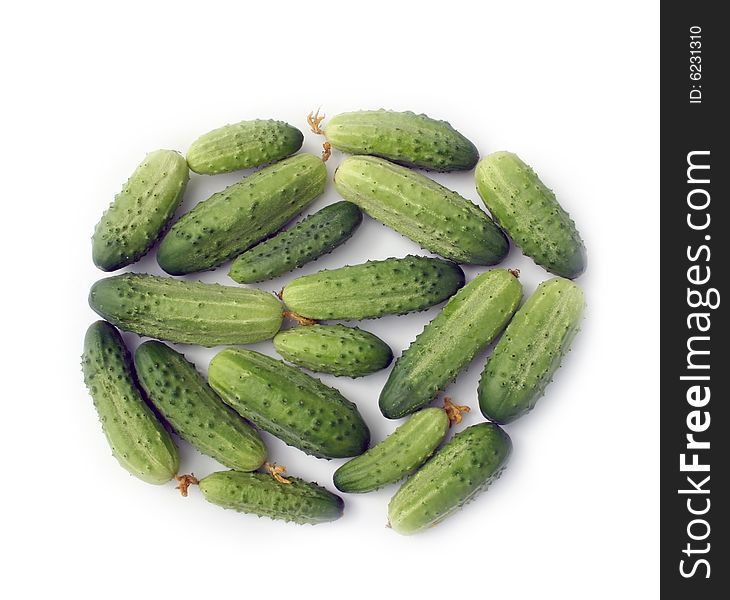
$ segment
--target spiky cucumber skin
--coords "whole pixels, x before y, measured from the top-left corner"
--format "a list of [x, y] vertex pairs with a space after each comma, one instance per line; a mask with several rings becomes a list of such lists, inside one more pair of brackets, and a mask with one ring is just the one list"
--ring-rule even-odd
[[279, 332], [273, 339], [274, 346], [279, 354], [288, 361], [296, 365], [314, 371], [355, 378], [367, 375], [386, 368], [391, 362], [393, 357], [392, 351], [386, 343], [373, 334], [355, 327], [349, 327], [342, 325], [312, 325], [297, 327]]
[[257, 352], [229, 347], [218, 353], [210, 363], [208, 376], [210, 384], [223, 400], [242, 416], [286, 443], [318, 458], [341, 458], [359, 455], [367, 449], [370, 437], [369, 430], [354, 404], [346, 399], [336, 390], [296, 368]]
[[236, 258], [228, 275], [238, 283], [252, 283], [271, 279], [300, 267], [330, 252], [350, 238], [362, 221], [362, 213], [356, 205], [349, 202], [342, 201], [328, 206], [306, 218], [290, 229], [283, 231], [253, 247]]
[[334, 177], [335, 187], [342, 197], [356, 204], [368, 215], [414, 241], [426, 249], [458, 263], [490, 265], [500, 262], [509, 251], [509, 244], [504, 234], [485, 213], [472, 202], [419, 173], [377, 157], [367, 156], [353, 156], [344, 160], [337, 169]]
[[379, 403], [382, 414], [391, 419], [400, 418], [415, 411], [431, 402], [436, 394], [452, 382], [463, 368], [504, 329], [517, 308], [522, 296], [522, 285], [508, 270], [494, 269], [477, 276], [450, 299], [439, 314], [429, 323], [397, 361], [381, 393]]
[[291, 484], [278, 483], [271, 475], [260, 473], [249, 473], [234, 471], [212, 473], [199, 482], [200, 489], [207, 501], [224, 508], [290, 522], [301, 524], [317, 524], [335, 520], [343, 515], [344, 503], [341, 498], [315, 483], [307, 482], [298, 478], [287, 477]]
[[179, 466], [179, 457], [177, 449], [170, 435], [146, 403], [135, 378], [130, 355], [118, 331], [107, 322], [97, 321], [88, 328], [85, 337], [82, 364], [85, 383], [91, 395], [105, 434], [114, 456], [123, 468], [136, 477], [151, 484], [163, 484], [172, 479], [177, 473]]
[[184, 158], [177, 152], [170, 150], [158, 150], [148, 154], [128, 180], [96, 226], [92, 241], [92, 257], [95, 265], [105, 271], [114, 271], [137, 261], [148, 251], [163, 234], [181, 201], [189, 178], [188, 166]]
[[535, 172], [516, 155], [510, 152], [500, 151], [485, 157], [478, 165], [476, 171], [477, 190], [495, 220], [524, 252], [528, 256], [551, 273], [571, 279], [578, 277], [586, 269], [586, 251], [582, 240], [571, 217], [559, 204], [553, 192], [544, 185]]
[[129, 273], [99, 280], [92, 286], [89, 296], [89, 304], [94, 311], [121, 329], [142, 335], [185, 344], [194, 344], [208, 347], [226, 344], [248, 344], [272, 338], [279, 331], [283, 318], [283, 307], [276, 297], [263, 291], [181, 280], [151, 275]]
[[334, 472], [333, 483], [338, 490], [348, 493], [362, 493], [372, 491], [399, 480], [413, 473], [426, 462], [444, 438], [449, 428], [449, 418], [442, 408], [429, 407], [414, 414], [388, 437], [362, 455], [347, 462]]
[[323, 271], [297, 278], [283, 288], [282, 299], [288, 308], [298, 314], [315, 320], [359, 320], [424, 310], [447, 299], [464, 285], [464, 274], [458, 265], [438, 259], [416, 256], [408, 256], [404, 258], [392, 258]]
[[191, 170], [198, 174], [213, 175], [255, 167], [283, 159], [293, 154], [301, 148], [303, 141], [303, 135], [301, 131], [285, 122], [276, 120], [266, 120], [256, 119], [230, 124], [211, 131], [197, 138], [191, 145], [187, 153], [187, 162]]
[[162, 269], [173, 275], [180, 275], [214, 268], [240, 254], [277, 231], [325, 191], [327, 171], [321, 159], [311, 154], [302, 153], [265, 168], [251, 175], [202, 201], [177, 221], [162, 240], [157, 253], [157, 260]]
[[252, 471], [257, 469], [265, 462], [267, 453], [263, 442], [257, 431], [219, 398], [192, 364], [182, 355], [163, 343], [156, 341], [147, 341], [138, 347], [135, 353], [134, 362], [139, 381], [148, 399], [176, 433], [199, 450], [227, 467], [241, 471]]
[[388, 507], [389, 525], [397, 532], [404, 535], [410, 535], [438, 523], [470, 501], [500, 476], [511, 454], [512, 444], [510, 438], [499, 426], [489, 423], [481, 423], [469, 427], [457, 434], [420, 469], [405, 482], [391, 500]]
[[540, 284], [533, 294], [516, 314], [505, 331], [486, 364], [479, 383], [478, 394], [481, 411], [488, 419], [501, 424], [509, 423], [533, 409], [562, 361], [578, 331], [585, 304], [583, 292], [575, 283], [563, 278], [555, 278]]
[[338, 150], [353, 154], [375, 155], [408, 166], [443, 172], [473, 169], [479, 158], [479, 154], [475, 145], [446, 122], [430, 118], [424, 114], [417, 114], [411, 111], [399, 112], [381, 109], [373, 111], [362, 111], [343, 113], [332, 118], [326, 124], [324, 132], [329, 143]]

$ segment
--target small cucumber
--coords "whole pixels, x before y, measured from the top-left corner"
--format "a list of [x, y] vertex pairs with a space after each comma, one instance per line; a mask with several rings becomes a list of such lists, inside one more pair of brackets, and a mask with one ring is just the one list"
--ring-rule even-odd
[[89, 296], [89, 304], [94, 311], [121, 329], [134, 332], [140, 335], [163, 339], [178, 343], [195, 344], [209, 347], [224, 344], [248, 344], [272, 338], [279, 331], [283, 318], [283, 309], [278, 299], [271, 294], [259, 290], [238, 288], [175, 279], [151, 275], [129, 273], [100, 280], [92, 286]]
[[135, 353], [134, 361], [139, 381], [149, 400], [177, 434], [205, 454], [213, 458], [225, 466], [242, 471], [252, 471], [258, 469], [266, 460], [266, 449], [258, 432], [217, 396], [192, 364], [184, 356], [159, 341], [147, 341], [138, 347]]
[[137, 261], [148, 251], [163, 234], [181, 201], [189, 178], [188, 166], [184, 158], [177, 152], [170, 150], [158, 150], [148, 154], [129, 179], [96, 226], [92, 241], [92, 257], [95, 265], [105, 271], [114, 271]]
[[516, 277], [507, 270], [493, 269], [477, 276], [451, 299], [396, 362], [380, 395], [380, 409], [385, 417], [393, 419], [402, 417], [428, 404], [438, 392], [444, 389], [472, 359], [498, 335], [507, 324], [517, 308], [522, 296], [522, 287]]
[[260, 353], [248, 350], [229, 348], [218, 353], [211, 362], [209, 368], [209, 383], [222, 399], [246, 419], [292, 446], [319, 458], [339, 458], [359, 455], [368, 448], [370, 433], [355, 405], [342, 396], [339, 392], [296, 368]]
[[163, 239], [158, 249], [157, 260], [162, 269], [174, 276], [213, 268], [235, 257], [277, 231], [324, 192], [328, 171], [320, 158], [304, 152], [262, 169], [200, 203], [178, 220]]
[[303, 220], [289, 230], [283, 231], [240, 255], [233, 263], [229, 274], [232, 279], [239, 283], [252, 283], [271, 279], [300, 267], [330, 252], [350, 238], [362, 221], [362, 214], [357, 205], [343, 201], [328, 206]]
[[283, 301], [290, 310], [307, 318], [321, 320], [359, 320], [393, 314], [397, 315], [426, 309], [449, 298], [464, 284], [464, 273], [457, 265], [442, 260], [417, 256], [408, 256], [404, 258], [393, 258], [318, 272], [297, 278], [284, 287], [282, 294]]
[[367, 156], [353, 156], [344, 160], [336, 170], [334, 178], [336, 189], [342, 197], [356, 204], [371, 217], [383, 223], [432, 252], [459, 263], [490, 265], [500, 262], [509, 251], [509, 244], [504, 234], [485, 213], [470, 201], [419, 173], [377, 157]]
[[467, 503], [499, 477], [511, 453], [512, 444], [508, 435], [496, 425], [489, 423], [482, 423], [469, 427], [457, 434], [418, 471], [407, 480], [390, 501], [388, 509], [390, 527], [400, 534], [410, 535], [438, 523]]
[[554, 193], [543, 184], [534, 171], [513, 153], [501, 151], [489, 155], [480, 162], [476, 170], [477, 190], [495, 220], [527, 255], [551, 273], [572, 279], [577, 277], [586, 269], [586, 254], [584, 245], [572, 219], [557, 201]]
[[315, 325], [301, 326], [279, 332], [273, 340], [276, 351], [288, 361], [301, 367], [338, 376], [358, 377], [370, 374], [385, 368], [391, 363], [393, 355], [389, 346], [378, 337], [362, 329], [338, 325]]
[[161, 484], [168, 482], [176, 475], [179, 467], [179, 457], [177, 449], [170, 435], [144, 400], [134, 376], [131, 357], [118, 331], [108, 323], [98, 320], [88, 328], [85, 338], [82, 365], [85, 382], [91, 395], [105, 434], [114, 456], [129, 473], [148, 483]]
[[491, 420], [501, 424], [510, 422], [531, 410], [543, 393], [577, 333], [585, 304], [582, 290], [573, 282], [560, 278], [555, 278], [540, 284], [535, 292], [516, 314], [488, 360], [481, 377], [478, 393], [482, 413]]
[[255, 167], [285, 158], [293, 154], [301, 148], [303, 141], [303, 135], [301, 131], [283, 121], [257, 119], [227, 125], [209, 132], [196, 139], [191, 145], [187, 154], [187, 162], [191, 170], [199, 174], [212, 175]]

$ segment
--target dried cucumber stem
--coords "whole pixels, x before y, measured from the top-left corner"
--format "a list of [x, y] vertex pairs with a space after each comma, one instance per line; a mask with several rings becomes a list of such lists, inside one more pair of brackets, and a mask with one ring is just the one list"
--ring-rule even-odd
[[309, 326], [317, 324], [318, 321], [304, 317], [292, 311], [286, 310], [284, 312], [284, 316], [291, 319], [295, 321], [302, 326]]
[[463, 420], [462, 413], [467, 413], [471, 410], [469, 406], [463, 405], [459, 405], [452, 403], [451, 398], [445, 395], [444, 399], [444, 403], [443, 407], [449, 418], [450, 424], [458, 424]]
[[176, 480], [178, 481], [178, 485], [176, 487], [180, 492], [183, 497], [188, 497], [188, 489], [190, 485], [197, 485], [200, 481], [192, 474], [187, 474], [176, 476]]
[[331, 144], [328, 142], [324, 142], [323, 145], [323, 150], [321, 158], [323, 162], [325, 162], [330, 158], [331, 154]]
[[280, 475], [286, 471], [286, 467], [277, 465], [274, 463], [266, 463], [265, 468], [272, 476], [277, 482], [284, 484], [290, 484], [293, 482]]
[[508, 269], [508, 272], [514, 276], [515, 278], [519, 278], [520, 274], [520, 270], [518, 269]]
[[310, 112], [307, 118], [307, 122], [309, 125], [312, 132], [319, 135], [324, 135], [324, 133], [320, 127], [320, 123], [325, 119], [325, 115], [319, 115], [319, 107], [316, 112]]

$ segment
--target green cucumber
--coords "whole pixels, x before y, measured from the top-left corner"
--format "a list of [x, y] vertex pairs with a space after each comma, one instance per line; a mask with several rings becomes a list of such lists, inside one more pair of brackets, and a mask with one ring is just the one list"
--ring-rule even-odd
[[327, 179], [327, 171], [322, 159], [304, 152], [258, 171], [201, 202], [177, 221], [163, 239], [158, 249], [157, 260], [162, 269], [174, 276], [213, 268], [235, 257], [277, 231], [324, 192]]
[[397, 361], [381, 393], [379, 403], [384, 416], [393, 419], [402, 417], [430, 403], [437, 393], [445, 388], [471, 360], [497, 336], [507, 324], [517, 308], [522, 296], [522, 287], [517, 279], [511, 272], [501, 269], [494, 269], [479, 275], [451, 298], [438, 315], [425, 327], [423, 331]]
[[177, 449], [170, 435], [146, 403], [134, 375], [131, 358], [118, 331], [107, 322], [97, 321], [88, 328], [85, 338], [82, 368], [86, 385], [91, 395], [105, 434], [114, 456], [123, 468], [143, 481], [154, 484], [164, 484], [176, 476], [179, 466], [179, 457]]
[[172, 279], [158, 276], [129, 273], [100, 280], [92, 286], [89, 296], [89, 304], [94, 311], [121, 329], [142, 335], [180, 343], [210, 346], [226, 344], [248, 344], [272, 338], [279, 331], [283, 318], [283, 308], [276, 297], [263, 291]]
[[92, 241], [92, 257], [95, 265], [105, 271], [114, 271], [137, 261], [148, 251], [163, 234], [181, 201], [189, 178], [188, 166], [184, 158], [177, 152], [170, 150], [158, 150], [148, 154], [129, 179], [96, 226]]
[[266, 240], [240, 255], [232, 264], [229, 276], [238, 283], [252, 283], [271, 279], [300, 267], [330, 252], [350, 238], [362, 221], [362, 214], [357, 205], [343, 201], [328, 206], [309, 216], [293, 227]]
[[138, 379], [149, 400], [177, 434], [201, 451], [227, 467], [242, 471], [252, 471], [258, 469], [266, 459], [266, 449], [258, 432], [219, 398], [192, 364], [184, 356], [159, 341], [147, 341], [137, 348], [134, 359]]
[[480, 162], [476, 170], [477, 190], [495, 220], [524, 252], [538, 264], [554, 274], [572, 279], [577, 277], [586, 269], [586, 251], [582, 240], [573, 221], [557, 200], [554, 193], [543, 184], [535, 172], [516, 155], [508, 152], [501, 151], [489, 155]]
[[409, 238], [428, 250], [459, 263], [490, 265], [500, 262], [509, 251], [509, 244], [504, 234], [485, 213], [472, 202], [419, 173], [377, 157], [367, 156], [353, 156], [344, 160], [336, 170], [334, 178], [336, 189], [342, 197], [356, 204], [370, 216]]
[[285, 158], [293, 154], [301, 148], [304, 136], [300, 130], [282, 121], [257, 119], [227, 125], [209, 132], [196, 139], [191, 145], [187, 154], [187, 162], [191, 170], [199, 174], [212, 175], [255, 167]]
[[339, 392], [296, 368], [260, 353], [248, 350], [229, 348], [218, 353], [210, 363], [208, 376], [210, 384], [223, 400], [242, 416], [286, 443], [314, 456], [322, 458], [341, 458], [359, 455], [367, 449], [370, 436], [367, 426], [358, 412], [356, 405], [344, 398]]
[[378, 337], [362, 329], [337, 325], [315, 325], [301, 326], [279, 332], [272, 340], [277, 352], [288, 361], [301, 367], [338, 376], [360, 377], [384, 369], [391, 363], [393, 355], [389, 346]]
[[478, 391], [480, 406], [483, 414], [491, 420], [501, 424], [510, 422], [531, 410], [543, 393], [577, 333], [585, 304], [582, 290], [570, 280], [555, 278], [540, 284], [535, 292], [515, 315], [487, 362], [480, 381]]
[[297, 278], [285, 286], [282, 293], [282, 300], [291, 311], [310, 319], [359, 320], [393, 314], [397, 315], [426, 309], [449, 298], [464, 284], [464, 273], [457, 265], [442, 260], [417, 256], [408, 256], [404, 258], [393, 258], [318, 272]]
[[499, 477], [511, 453], [512, 444], [508, 435], [496, 425], [489, 423], [481, 423], [469, 427], [457, 434], [420, 469], [405, 482], [391, 500], [388, 507], [389, 524], [398, 533], [408, 535], [415, 533], [438, 523], [467, 503]]

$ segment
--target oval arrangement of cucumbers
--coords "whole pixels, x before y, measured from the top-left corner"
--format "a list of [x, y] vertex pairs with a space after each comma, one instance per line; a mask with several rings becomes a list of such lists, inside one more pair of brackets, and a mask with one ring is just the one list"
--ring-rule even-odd
[[[381, 110], [341, 113], [323, 124], [324, 116], [310, 113], [307, 119], [312, 134], [324, 136], [322, 157], [300, 151], [305, 133], [288, 123], [270, 119], [249, 120], [215, 129], [195, 139], [185, 153], [160, 149], [147, 154], [95, 226], [91, 258], [98, 268], [109, 273], [133, 264], [156, 247], [158, 266], [172, 277], [126, 271], [100, 279], [89, 290], [89, 306], [104, 320], [91, 323], [84, 338], [83, 376], [113, 454], [123, 468], [144, 482], [161, 485], [175, 479], [183, 496], [196, 484], [205, 500], [228, 509], [300, 524], [316, 524], [336, 520], [346, 512], [343, 498], [319, 484], [287, 475], [285, 467], [268, 462], [263, 430], [298, 451], [326, 460], [348, 458], [333, 471], [332, 487], [344, 494], [363, 494], [403, 481], [385, 510], [391, 530], [407, 536], [433, 526], [458, 510], [499, 477], [513, 449], [505, 426], [530, 411], [545, 392], [578, 331], [585, 306], [584, 293], [574, 280], [586, 270], [586, 251], [576, 225], [537, 173], [514, 152], [499, 151], [480, 158], [476, 145], [447, 122], [416, 113]], [[373, 219], [405, 236], [436, 257], [413, 255], [377, 260], [365, 255], [356, 263], [292, 278], [275, 295], [250, 285], [284, 276], [347, 244], [364, 219]], [[402, 419], [389, 437], [374, 441], [357, 405], [318, 378], [318, 373], [360, 379], [391, 367], [385, 386], [371, 394], [385, 419]], [[438, 304], [443, 306], [407, 348], [394, 349], [366, 328], [341, 323], [423, 311]], [[451, 434], [471, 407], [438, 396], [495, 340], [472, 399], [486, 419]], [[257, 170], [211, 196], [174, 221], [190, 179], [253, 168]], [[531, 293], [522, 286], [518, 271], [497, 265], [508, 256], [510, 241], [551, 274]], [[283, 360], [246, 348], [220, 348], [204, 375], [185, 356], [186, 346], [246, 345], [268, 340]], [[481, 206], [431, 179], [425, 171], [472, 171]], [[179, 439], [228, 468], [198, 479], [180, 466]], [[334, 187], [342, 198], [299, 220], [299, 215], [323, 195], [330, 179], [325, 164], [334, 151], [350, 154], [334, 172]], [[223, 266], [230, 278], [229, 285], [202, 283], [191, 274]], [[151, 338], [130, 353], [119, 330]], [[460, 265], [478, 265], [482, 271], [468, 279]]]

